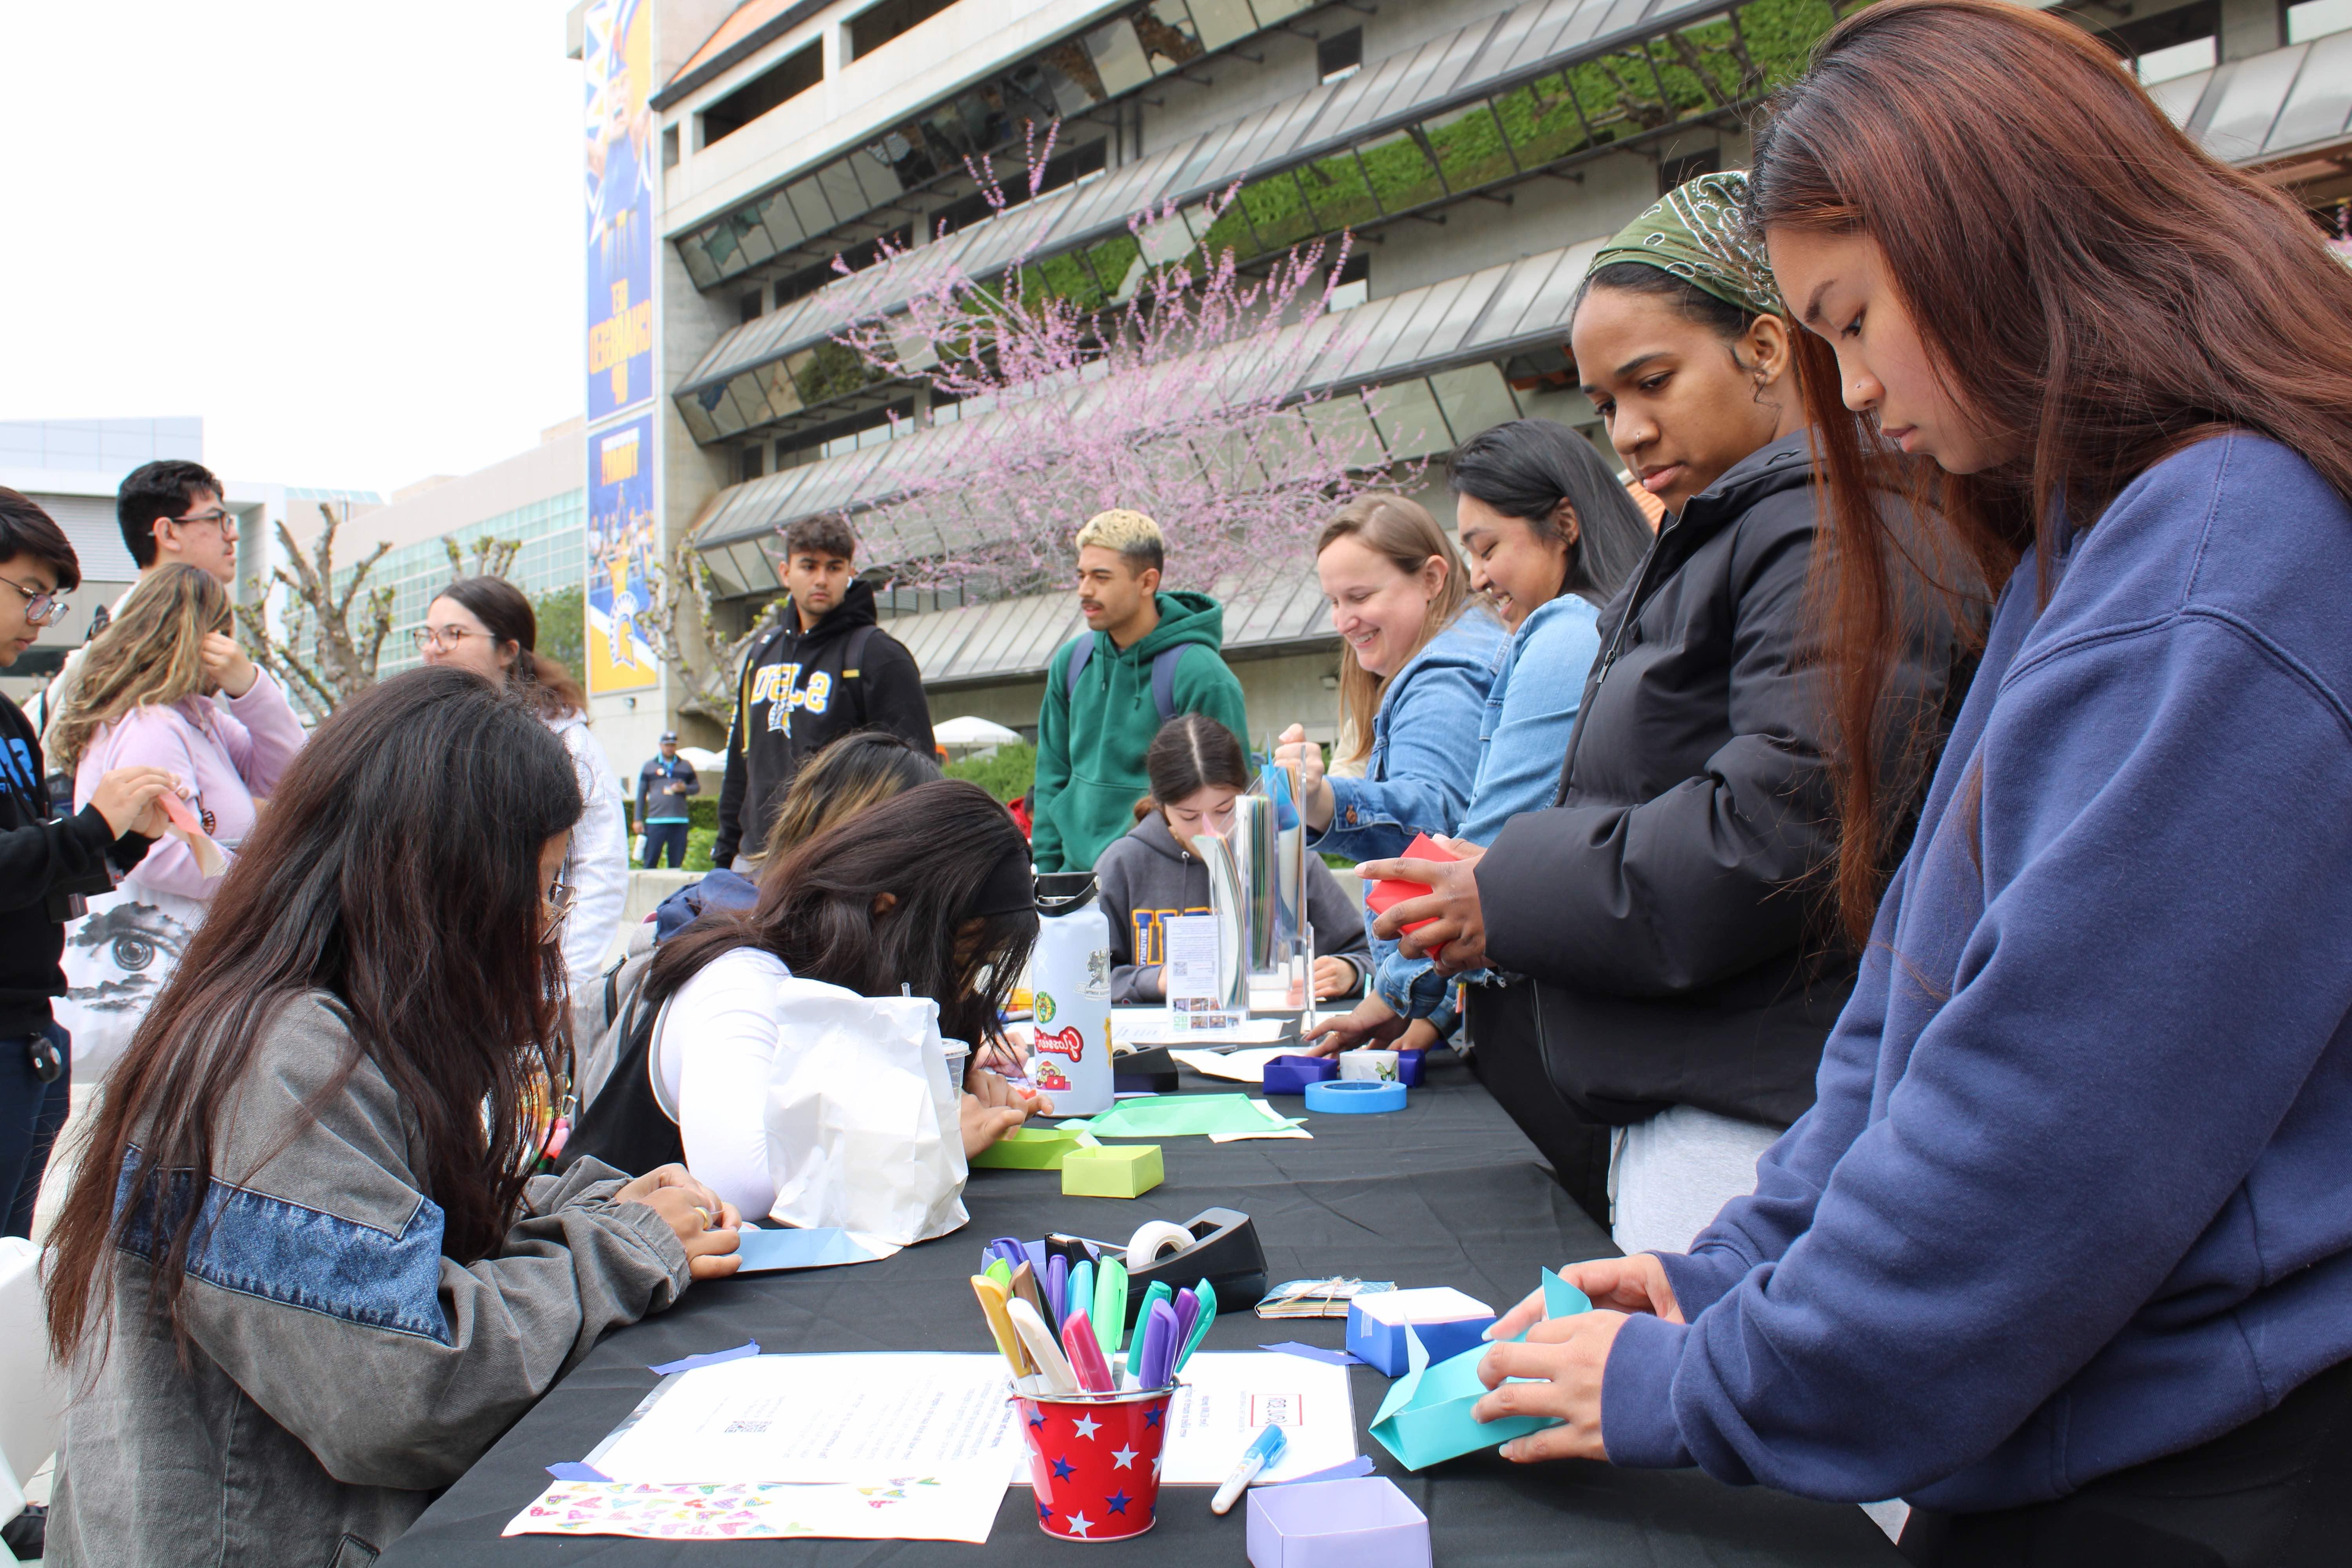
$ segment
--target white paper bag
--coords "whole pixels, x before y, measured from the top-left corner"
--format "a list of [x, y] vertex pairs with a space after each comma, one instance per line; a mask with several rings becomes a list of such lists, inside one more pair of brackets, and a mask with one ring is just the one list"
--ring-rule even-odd
[[779, 1223], [805, 1227], [837, 1226], [905, 1246], [947, 1234], [968, 1223], [961, 1194], [967, 1174], [961, 1130], [961, 1085], [950, 1079], [935, 1003], [927, 998], [867, 998], [836, 986], [798, 978], [779, 982], [775, 1003], [783, 1035], [768, 1085], [765, 1120], [769, 1164], [777, 1196], [769, 1215]]

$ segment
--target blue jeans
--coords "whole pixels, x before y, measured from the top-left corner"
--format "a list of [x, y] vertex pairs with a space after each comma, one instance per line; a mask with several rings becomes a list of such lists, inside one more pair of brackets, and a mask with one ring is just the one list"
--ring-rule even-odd
[[690, 823], [686, 819], [648, 821], [644, 827], [645, 846], [643, 864], [644, 868], [655, 868], [660, 867], [665, 850], [669, 854], [671, 868], [684, 868]]
[[[30, 1237], [36, 1202], [52, 1146], [66, 1119], [68, 1108], [70, 1045], [68, 1032], [51, 1023], [37, 1035], [0, 1038], [0, 1235]], [[35, 1041], [44, 1037], [55, 1045], [66, 1067], [52, 1082], [42, 1083], [32, 1060]]]

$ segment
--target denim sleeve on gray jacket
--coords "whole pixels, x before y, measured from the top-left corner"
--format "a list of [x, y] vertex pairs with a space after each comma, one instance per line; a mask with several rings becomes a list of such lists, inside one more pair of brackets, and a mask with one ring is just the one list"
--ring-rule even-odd
[[341, 1090], [318, 1102], [351, 1047], [347, 1028], [322, 997], [291, 1004], [268, 1031], [226, 1122], [204, 1238], [183, 1298], [194, 1343], [344, 1484], [436, 1489], [455, 1479], [607, 1331], [668, 1306], [688, 1284], [687, 1258], [668, 1225], [646, 1206], [611, 1203], [620, 1174], [590, 1160], [530, 1184], [526, 1212], [494, 1255], [463, 1266], [443, 1255], [443, 1209], [419, 1190], [422, 1135], [381, 1070], [364, 1056]]

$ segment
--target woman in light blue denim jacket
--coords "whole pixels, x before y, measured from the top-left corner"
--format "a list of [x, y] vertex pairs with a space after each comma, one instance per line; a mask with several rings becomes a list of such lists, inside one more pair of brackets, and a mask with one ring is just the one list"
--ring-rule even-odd
[[1301, 804], [1315, 849], [1365, 859], [1399, 855], [1417, 834], [1450, 835], [1459, 827], [1475, 784], [1480, 721], [1488, 690], [1508, 644], [1507, 630], [1486, 605], [1471, 601], [1466, 574], [1453, 543], [1418, 502], [1381, 493], [1360, 498], [1326, 525], [1317, 544], [1317, 571], [1345, 647], [1339, 680], [1344, 734], [1354, 736], [1364, 768], [1362, 777], [1327, 777], [1319, 747], [1306, 742], [1302, 725], [1292, 725], [1281, 737], [1276, 761], [1298, 767]]
[[[1568, 427], [1539, 419], [1497, 426], [1471, 438], [1449, 460], [1449, 486], [1455, 497], [1457, 529], [1472, 586], [1488, 596], [1512, 634], [1484, 703], [1473, 792], [1457, 837], [1478, 846], [1489, 843], [1511, 816], [1549, 805], [1591, 667], [1599, 654], [1598, 609], [1631, 577], [1652, 542], [1652, 531], [1628, 494], [1591, 447]], [[1361, 1005], [1309, 1033], [1318, 1053], [1395, 1037], [1402, 1023], [1407, 1047], [1452, 1037], [1456, 1021], [1453, 984], [1436, 973], [1430, 960], [1405, 957], [1393, 942], [1373, 938], [1374, 979]]]

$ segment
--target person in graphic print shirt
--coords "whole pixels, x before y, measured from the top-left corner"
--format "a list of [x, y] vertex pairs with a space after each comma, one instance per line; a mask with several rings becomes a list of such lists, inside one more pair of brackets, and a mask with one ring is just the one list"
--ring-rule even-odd
[[862, 728], [879, 727], [898, 734], [926, 757], [935, 751], [929, 704], [917, 664], [903, 645], [877, 626], [873, 585], [855, 576], [856, 536], [840, 518], [824, 517], [797, 521], [787, 530], [784, 582], [789, 594], [778, 625], [756, 640], [745, 655], [728, 743], [713, 865], [751, 875], [775, 811], [799, 769], [836, 737]]

